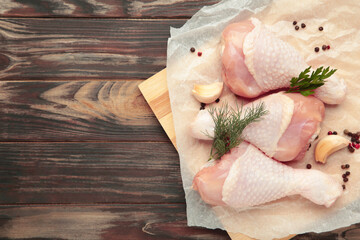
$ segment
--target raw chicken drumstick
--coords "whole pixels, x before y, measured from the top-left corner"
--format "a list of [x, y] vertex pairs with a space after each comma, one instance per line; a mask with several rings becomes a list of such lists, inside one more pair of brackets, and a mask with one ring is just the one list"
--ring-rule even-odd
[[[269, 91], [290, 86], [290, 80], [294, 77], [298, 77], [301, 72], [305, 70], [308, 66], [304, 60], [296, 50], [289, 44], [276, 37], [272, 32], [265, 28], [258, 19], [253, 19], [229, 25], [223, 32], [222, 36], [223, 42], [222, 64], [223, 68], [222, 73], [222, 77], [225, 84], [237, 95], [249, 98], [253, 98]], [[324, 102], [330, 104], [339, 104], [345, 99], [346, 91], [346, 85], [343, 79], [339, 79], [334, 75], [325, 81], [324, 85], [315, 90], [315, 96]]]
[[[324, 117], [324, 104], [316, 98], [311, 96], [305, 97], [298, 93], [281, 93], [272, 94], [262, 98], [243, 106], [244, 110], [248, 107], [255, 105], [260, 101], [265, 104], [265, 109], [269, 112], [258, 122], [252, 123], [245, 128], [242, 134], [243, 139], [251, 143], [263, 151], [267, 156], [272, 157], [280, 161], [284, 161], [299, 160], [303, 158], [310, 144], [316, 137], [320, 130], [320, 124]], [[215, 124], [208, 110], [201, 110], [198, 114], [195, 120], [191, 125], [191, 135], [197, 139], [210, 140], [211, 138], [203, 133], [207, 133], [213, 137]]]
[[287, 196], [299, 194], [303, 197], [319, 205], [323, 205], [327, 207], [331, 206], [342, 193], [342, 186], [332, 177], [317, 170], [299, 169], [295, 169], [273, 160], [265, 155], [253, 145], [243, 142], [237, 147], [232, 149], [231, 152], [225, 155], [212, 166], [204, 168], [197, 173], [193, 181], [193, 186], [194, 190], [198, 191], [205, 202], [212, 205], [225, 206], [225, 205], [239, 209], [259, 205], [282, 198]]

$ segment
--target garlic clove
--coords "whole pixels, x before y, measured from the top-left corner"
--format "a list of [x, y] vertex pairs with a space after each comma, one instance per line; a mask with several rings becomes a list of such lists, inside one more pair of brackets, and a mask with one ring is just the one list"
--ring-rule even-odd
[[350, 142], [349, 140], [341, 136], [337, 135], [328, 135], [320, 140], [317, 145], [315, 151], [315, 158], [316, 162], [326, 163], [327, 158], [333, 153], [341, 149], [347, 147]]
[[195, 84], [193, 89], [192, 92], [194, 96], [199, 102], [208, 104], [213, 102], [218, 98], [219, 98], [222, 92], [223, 88], [223, 82], [217, 82], [207, 85], [201, 85]]

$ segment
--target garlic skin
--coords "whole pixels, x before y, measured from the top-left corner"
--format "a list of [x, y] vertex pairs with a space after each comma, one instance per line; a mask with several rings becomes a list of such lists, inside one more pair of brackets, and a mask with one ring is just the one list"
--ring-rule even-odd
[[320, 140], [316, 146], [315, 153], [315, 161], [318, 162], [325, 164], [329, 155], [330, 156], [333, 153], [343, 148], [347, 147], [350, 142], [349, 140], [341, 136], [335, 135], [328, 135]]
[[213, 102], [220, 97], [221, 94], [223, 90], [223, 82], [217, 82], [207, 85], [201, 85], [195, 84], [193, 89], [192, 92], [192, 93], [197, 100], [202, 103], [208, 104]]

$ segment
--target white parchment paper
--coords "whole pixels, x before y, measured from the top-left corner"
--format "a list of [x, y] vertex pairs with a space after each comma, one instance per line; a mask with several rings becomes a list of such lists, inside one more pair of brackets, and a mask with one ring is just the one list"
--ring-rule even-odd
[[[199, 110], [200, 105], [190, 94], [195, 83], [207, 84], [221, 80], [220, 40], [222, 30], [230, 23], [256, 16], [279, 37], [295, 47], [313, 67], [329, 65], [338, 69], [336, 74], [346, 80], [348, 87], [347, 99], [339, 106], [326, 106], [326, 115], [322, 127], [320, 139], [330, 130], [336, 130], [341, 134], [345, 127], [354, 132], [360, 130], [360, 58], [360, 2], [356, 0], [339, 1], [332, 0], [227, 0], [212, 6], [204, 7], [179, 29], [171, 29], [171, 37], [168, 43], [167, 79], [175, 127], [177, 146], [180, 158], [182, 179], [186, 196], [188, 225], [225, 229], [231, 232], [239, 232], [258, 239], [269, 239], [307, 232], [319, 232], [328, 231], [360, 222], [360, 150], [351, 155], [346, 148], [331, 156], [325, 165], [316, 164], [313, 157], [314, 146], [308, 151], [304, 160], [290, 164], [296, 168], [303, 168], [310, 162], [314, 168], [335, 176], [341, 181], [342, 170], [340, 164], [350, 163], [351, 176], [343, 196], [330, 208], [316, 205], [298, 196], [293, 196], [240, 212], [224, 207], [211, 207], [203, 202], [197, 192], [191, 189], [193, 177], [207, 161], [210, 149], [210, 143], [193, 139], [189, 133], [189, 125], [194, 119]], [[226, 88], [221, 97], [221, 101], [235, 101], [235, 96]], [[332, 50], [315, 53], [313, 48], [322, 46], [323, 44], [330, 45]], [[293, 20], [306, 24], [306, 28], [294, 31]], [[202, 58], [189, 51], [192, 46], [202, 53]], [[323, 26], [325, 31], [319, 31], [318, 26]]]

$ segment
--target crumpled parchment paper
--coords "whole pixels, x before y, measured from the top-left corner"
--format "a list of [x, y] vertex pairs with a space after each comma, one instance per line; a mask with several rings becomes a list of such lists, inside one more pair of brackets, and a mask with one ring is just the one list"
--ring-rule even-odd
[[[210, 149], [210, 143], [192, 138], [189, 133], [189, 126], [198, 112], [200, 105], [191, 94], [194, 83], [207, 84], [221, 80], [220, 41], [222, 30], [230, 23], [253, 17], [257, 17], [282, 39], [294, 46], [304, 57], [308, 64], [314, 67], [324, 65], [339, 69], [336, 74], [346, 80], [348, 87], [347, 101], [338, 106], [326, 106], [326, 115], [322, 127], [320, 138], [326, 135], [328, 130], [336, 130], [342, 135], [344, 128], [354, 131], [360, 130], [360, 88], [358, 84], [360, 80], [360, 2], [356, 0], [339, 1], [335, 0], [226, 0], [212, 6], [204, 7], [179, 29], [172, 28], [168, 46], [167, 77], [176, 135], [177, 146], [180, 158], [182, 179], [186, 196], [188, 225], [225, 229], [231, 232], [239, 232], [258, 239], [269, 239], [307, 232], [319, 232], [328, 231], [360, 222], [360, 151], [350, 154], [346, 148], [329, 157], [327, 164], [321, 165], [314, 162], [314, 146], [308, 151], [304, 160], [290, 164], [296, 168], [303, 168], [310, 162], [314, 168], [330, 174], [341, 180], [344, 171], [340, 166], [349, 162], [351, 174], [343, 195], [331, 208], [320, 206], [298, 196], [292, 196], [280, 200], [239, 212], [227, 207], [212, 207], [204, 203], [197, 192], [191, 189], [193, 177], [208, 160]], [[226, 88], [220, 100], [235, 101], [235, 96]], [[294, 31], [293, 20], [306, 24], [306, 28]], [[202, 58], [189, 51], [192, 46], [202, 53]], [[322, 44], [331, 45], [331, 50], [321, 51]], [[314, 47], [320, 47], [319, 53], [314, 52]], [[325, 31], [319, 31], [318, 26], [323, 26]]]

